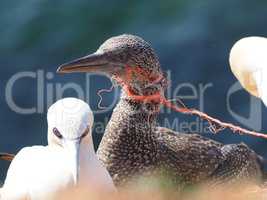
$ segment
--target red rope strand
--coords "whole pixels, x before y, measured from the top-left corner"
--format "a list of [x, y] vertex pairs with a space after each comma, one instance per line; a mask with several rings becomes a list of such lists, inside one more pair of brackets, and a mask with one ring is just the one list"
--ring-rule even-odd
[[104, 106], [101, 106], [101, 104], [103, 100], [103, 98], [101, 94], [104, 92], [108, 92], [108, 93], [112, 92], [112, 91], [114, 87], [113, 83], [112, 86], [108, 89], [102, 89], [97, 92], [97, 96], [98, 95], [100, 99], [98, 103], [98, 108], [100, 109], [104, 109], [108, 108]]
[[[195, 109], [190, 109], [185, 106], [181, 100], [179, 100], [180, 104], [184, 107], [179, 107], [171, 102], [172, 101], [167, 100], [163, 94], [159, 93], [147, 96], [133, 94], [132, 90], [126, 82], [122, 80], [117, 77], [117, 79], [122, 85], [124, 89], [131, 98], [136, 101], [147, 102], [157, 102], [177, 112], [179, 112], [185, 114], [194, 115], [199, 117], [205, 120], [210, 124], [210, 128], [211, 132], [216, 134], [217, 133], [227, 128], [236, 133], [241, 134], [239, 135], [245, 134], [257, 137], [259, 137], [267, 139], [267, 135], [265, 134], [249, 130], [246, 129], [239, 126], [233, 125], [235, 124], [223, 122], [218, 119], [212, 117], [207, 114]], [[151, 73], [140, 67], [134, 67], [126, 66], [126, 78], [127, 82], [131, 80], [132, 80], [132, 76], [134, 76], [134, 78], [138, 78], [140, 80], [148, 80], [153, 83], [157, 83], [165, 77], [159, 76], [155, 76]]]
[[[267, 139], [267, 135], [265, 134], [249, 130], [233, 124], [220, 121], [220, 120], [210, 116], [207, 114], [195, 109], [191, 109], [186, 107], [183, 102], [179, 98], [178, 100], [182, 107], [179, 107], [170, 101], [166, 99], [164, 95], [158, 92], [152, 95], [145, 96], [143, 95], [137, 95], [133, 93], [129, 85], [129, 82], [134, 79], [145, 80], [151, 83], [158, 83], [165, 78], [164, 77], [156, 75], [140, 67], [135, 67], [125, 66], [126, 75], [125, 73], [127, 79], [123, 80], [119, 77], [114, 77], [122, 86], [130, 98], [136, 101], [143, 102], [155, 102], [165, 106], [177, 112], [189, 115], [194, 115], [199, 117], [205, 120], [209, 123], [210, 127], [209, 128], [212, 133], [217, 133], [227, 128], [231, 130], [232, 132], [237, 133], [241, 135], [244, 134], [248, 135], [262, 138]], [[103, 98], [100, 93], [107, 92], [111, 92], [115, 86], [113, 85], [108, 89], [102, 89], [97, 92], [97, 94], [100, 98], [98, 106], [101, 110], [107, 108], [102, 106], [101, 105]]]

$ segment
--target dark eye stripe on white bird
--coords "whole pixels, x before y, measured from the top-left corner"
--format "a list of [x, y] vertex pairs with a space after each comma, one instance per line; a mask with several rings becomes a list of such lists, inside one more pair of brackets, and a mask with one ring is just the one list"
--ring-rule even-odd
[[81, 136], [73, 139], [71, 140], [81, 140], [89, 134], [90, 130], [89, 125]]
[[89, 129], [90, 131], [89, 127], [87, 127], [83, 134], [82, 134], [80, 138], [82, 139], [88, 135], [89, 133]]
[[61, 139], [64, 137], [62, 135], [57, 128], [53, 128], [53, 132], [55, 136], [56, 135], [59, 139]]
[[[64, 138], [63, 137], [59, 130], [55, 127], [54, 129], [53, 127], [53, 131], [54, 135], [55, 135], [60, 139]], [[81, 137], [75, 138], [74, 140], [82, 139], [88, 135], [89, 133], [89, 127], [87, 127], [83, 134], [82, 133]]]

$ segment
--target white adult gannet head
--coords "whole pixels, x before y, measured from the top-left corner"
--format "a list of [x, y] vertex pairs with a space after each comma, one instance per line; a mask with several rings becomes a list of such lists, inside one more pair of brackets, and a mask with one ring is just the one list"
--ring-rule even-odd
[[94, 120], [93, 114], [88, 104], [81, 100], [74, 98], [66, 98], [58, 101], [49, 108], [47, 116], [48, 122], [48, 145], [51, 146], [55, 145], [65, 150], [69, 158], [71, 171], [73, 175], [74, 183], [76, 184], [78, 180], [79, 174], [79, 159], [80, 146], [81, 142], [87, 135], [91, 133]]
[[234, 74], [244, 88], [253, 95], [257, 97], [261, 98], [265, 105], [267, 105], [267, 38], [261, 37], [246, 37], [236, 42], [232, 48], [230, 54], [229, 60], [231, 69]]
[[33, 199], [49, 199], [48, 196], [53, 195], [72, 186], [76, 186], [78, 184], [90, 186], [107, 190], [116, 191], [112, 180], [106, 169], [101, 164], [96, 155], [93, 144], [91, 132], [94, 119], [91, 109], [86, 103], [81, 100], [73, 98], [67, 98], [58, 101], [50, 107], [47, 117], [48, 119], [48, 146], [35, 146], [22, 148], [14, 158], [8, 170], [4, 185], [0, 192], [0, 199]]

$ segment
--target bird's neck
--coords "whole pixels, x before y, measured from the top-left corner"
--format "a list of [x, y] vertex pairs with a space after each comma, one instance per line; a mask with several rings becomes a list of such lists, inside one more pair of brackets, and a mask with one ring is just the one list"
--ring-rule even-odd
[[91, 134], [88, 134], [82, 141], [80, 145], [80, 153], [79, 151], [80, 159], [80, 168], [81, 172], [86, 172], [87, 175], [88, 170], [92, 172], [94, 172], [95, 171], [97, 167], [96, 168], [96, 163], [98, 159], [97, 160], [96, 152], [95, 152], [92, 138]]
[[157, 119], [160, 109], [160, 103], [156, 101], [145, 101], [133, 99], [125, 90], [122, 90], [121, 98], [119, 102], [114, 110], [110, 121], [106, 129], [105, 134], [107, 137], [111, 137], [115, 136], [117, 138], [121, 136], [123, 137], [128, 135], [137, 138], [150, 137], [152, 130], [156, 127]]
[[145, 88], [141, 90], [135, 89], [135, 87], [125, 86], [122, 87], [121, 100], [128, 100], [128, 102], [131, 102], [140, 105], [140, 107], [144, 107], [148, 105], [150, 105], [150, 111], [155, 113], [159, 111], [160, 104], [162, 96], [163, 98], [164, 96], [164, 89], [160, 87], [159, 88], [157, 87]]
[[[106, 128], [97, 153], [101, 161], [106, 165], [112, 164], [108, 167], [117, 167], [117, 161], [127, 157], [124, 152], [140, 152], [140, 149], [150, 148], [154, 148], [153, 145], [155, 145], [155, 130], [157, 126], [157, 117], [159, 113], [160, 103], [150, 102], [136, 101], [127, 95], [127, 91], [122, 91], [122, 95], [120, 100], [113, 112], [112, 116]], [[110, 162], [112, 160], [115, 162]]]

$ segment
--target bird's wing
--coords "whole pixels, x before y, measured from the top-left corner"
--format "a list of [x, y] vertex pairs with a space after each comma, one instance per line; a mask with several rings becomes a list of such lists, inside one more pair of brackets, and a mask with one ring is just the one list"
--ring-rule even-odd
[[169, 165], [174, 165], [175, 173], [180, 174], [182, 178], [189, 182], [202, 180], [208, 177], [218, 166], [218, 165], [224, 161], [224, 156], [221, 151], [222, 144], [207, 138], [201, 136], [197, 134], [185, 134], [176, 132], [166, 128], [158, 127], [157, 131], [158, 137], [158, 142], [162, 151], [162, 158], [163, 162]]
[[28, 184], [31, 180], [31, 174], [34, 170], [34, 166], [31, 165], [32, 161], [32, 160], [36, 159], [35, 154], [36, 156], [36, 151], [43, 149], [44, 147], [39, 146], [35, 146], [33, 147], [27, 147], [20, 150], [19, 152], [14, 158], [9, 167], [3, 188], [3, 196], [5, 196], [7, 200], [8, 199], [15, 199], [19, 198], [20, 199], [26, 197], [30, 195], [28, 189]]
[[11, 182], [16, 182], [18, 183], [21, 178], [20, 176], [24, 175], [26, 171], [27, 172], [28, 171], [26, 163], [27, 163], [28, 157], [30, 153], [30, 148], [22, 148], [14, 158], [10, 165], [9, 169], [8, 170], [4, 186], [10, 183]]
[[219, 184], [223, 182], [226, 182], [230, 180], [241, 181], [252, 181], [254, 180], [259, 181], [262, 177], [264, 172], [263, 166], [261, 166], [261, 164], [260, 157], [246, 145], [241, 143], [242, 144], [232, 144], [226, 145], [222, 147], [222, 153], [224, 154], [225, 158], [224, 162], [221, 163], [211, 176], [213, 184]]

